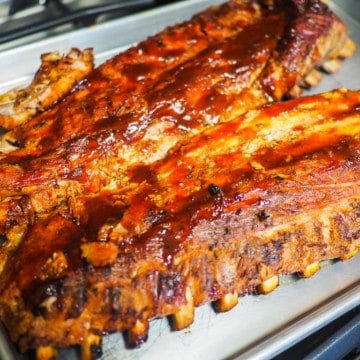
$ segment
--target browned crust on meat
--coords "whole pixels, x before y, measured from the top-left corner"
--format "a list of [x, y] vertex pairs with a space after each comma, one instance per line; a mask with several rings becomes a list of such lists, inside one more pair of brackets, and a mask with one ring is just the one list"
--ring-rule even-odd
[[[237, 296], [259, 291], [266, 292], [277, 287], [279, 275], [298, 272], [306, 276], [316, 271], [316, 263], [324, 259], [345, 258], [359, 250], [359, 181], [360, 151], [359, 92], [342, 89], [325, 94], [264, 106], [267, 102], [299, 94], [300, 86], [310, 86], [323, 63], [345, 56], [344, 45], [349, 46], [345, 25], [320, 1], [256, 1], [232, 1], [205, 11], [188, 22], [169, 28], [110, 60], [92, 72], [77, 89], [49, 110], [4, 135], [2, 140], [18, 147], [0, 160], [0, 230], [2, 235], [0, 253], [0, 317], [21, 349], [38, 348], [38, 354], [53, 354], [53, 348], [81, 344], [87, 354], [92, 344], [99, 346], [102, 334], [126, 330], [128, 340], [136, 344], [145, 340], [150, 321], [157, 317], [172, 315], [175, 329], [186, 327], [193, 321], [194, 307], [209, 301], [217, 301], [217, 309], [225, 311], [236, 305]], [[197, 45], [189, 49], [189, 41]]]
[[[137, 126], [140, 119], [153, 119], [157, 117], [165, 121], [170, 118], [185, 130], [214, 123], [239, 114], [273, 99], [277, 100], [290, 93], [293, 88], [303, 83], [303, 78], [314, 68], [321, 67], [322, 63], [339, 56], [347, 41], [346, 27], [321, 1], [313, 0], [303, 3], [299, 1], [281, 1], [273, 6], [264, 5], [262, 1], [238, 1], [229, 2], [219, 7], [215, 7], [196, 16], [190, 21], [169, 28], [108, 61], [93, 72], [78, 90], [72, 94], [59, 106], [8, 133], [2, 140], [18, 147], [6, 161], [18, 161], [23, 157], [38, 156], [53, 150], [72, 139], [96, 133], [121, 121], [125, 137], [131, 140], [140, 136], [147, 125]], [[182, 121], [183, 111], [189, 119]]]
[[132, 181], [138, 184], [139, 189], [128, 195], [105, 191], [96, 195], [78, 198], [78, 215], [60, 210], [36, 222], [27, 234], [11, 264], [4, 272], [0, 303], [1, 317], [10, 329], [13, 339], [24, 349], [48, 345], [59, 347], [82, 343], [88, 334], [119, 331], [143, 331], [151, 319], [161, 316], [174, 315], [181, 324], [188, 324], [194, 306], [221, 299], [229, 293], [246, 294], [256, 292], [258, 286], [271, 277], [305, 270], [309, 265], [322, 260], [343, 257], [360, 249], [360, 199], [358, 174], [360, 169], [360, 92], [341, 91], [280, 103], [250, 112], [243, 117], [213, 128], [191, 139], [165, 160], [133, 173]]
[[94, 61], [91, 49], [86, 49], [82, 51], [73, 47], [65, 56], [58, 52], [46, 53], [41, 56], [41, 65], [30, 84], [26, 87], [12, 90], [0, 96], [0, 127], [7, 129], [11, 129], [27, 121], [36, 115], [43, 112], [48, 109], [68, 94], [78, 83], [89, 75], [94, 67]]

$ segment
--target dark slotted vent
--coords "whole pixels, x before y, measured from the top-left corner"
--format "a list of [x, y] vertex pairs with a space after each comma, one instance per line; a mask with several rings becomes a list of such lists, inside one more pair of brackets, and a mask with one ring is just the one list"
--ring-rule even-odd
[[141, 10], [161, 5], [170, 1], [158, 0], [121, 0], [117, 1], [95, 0], [86, 1], [82, 0], [37, 0], [13, 0], [11, 1], [4, 1], [0, 4], [3, 17], [0, 26], [0, 44], [41, 32], [56, 29], [65, 25], [69, 25], [71, 29], [80, 27], [93, 25], [98, 22], [106, 21], [107, 19], [126, 15]]

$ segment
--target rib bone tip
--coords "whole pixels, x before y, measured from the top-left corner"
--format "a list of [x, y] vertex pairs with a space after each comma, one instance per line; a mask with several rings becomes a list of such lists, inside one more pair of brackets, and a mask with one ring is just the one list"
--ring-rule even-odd
[[148, 337], [149, 323], [147, 320], [141, 320], [137, 319], [135, 324], [134, 327], [126, 331], [124, 334], [125, 341], [127, 346], [131, 348], [137, 347], [146, 341]]
[[321, 81], [323, 77], [321, 73], [318, 70], [314, 69], [305, 77], [304, 81], [305, 83], [308, 87], [315, 87]]
[[306, 267], [304, 270], [299, 273], [300, 276], [304, 278], [308, 278], [312, 276], [318, 271], [320, 270], [320, 264], [319, 262], [315, 262], [307, 266]]
[[345, 59], [349, 58], [354, 54], [356, 50], [356, 46], [355, 42], [348, 38], [343, 48], [340, 50], [339, 57]]
[[322, 69], [329, 74], [334, 73], [340, 69], [342, 65], [342, 63], [340, 59], [330, 59], [322, 64]]
[[258, 287], [257, 290], [260, 294], [267, 294], [273, 291], [278, 287], [279, 283], [279, 278], [278, 276], [274, 276], [270, 278], [261, 283]]
[[81, 352], [81, 360], [94, 360], [100, 358], [102, 354], [102, 339], [100, 336], [93, 334], [88, 334], [85, 339], [83, 345], [82, 343]]
[[351, 251], [346, 254], [343, 255], [339, 258], [343, 261], [344, 261], [348, 260], [356, 255], [359, 251], [359, 249], [356, 249]]
[[237, 291], [236, 290], [233, 292], [231, 292], [224, 295], [221, 298], [214, 302], [214, 307], [217, 312], [225, 312], [231, 309], [237, 305], [238, 303], [238, 298], [239, 296]]
[[287, 97], [292, 98], [296, 98], [301, 96], [303, 92], [303, 89], [298, 85], [296, 85], [287, 93]]
[[55, 360], [58, 358], [58, 354], [57, 349], [51, 346], [42, 346], [36, 349], [36, 359], [39, 360]]

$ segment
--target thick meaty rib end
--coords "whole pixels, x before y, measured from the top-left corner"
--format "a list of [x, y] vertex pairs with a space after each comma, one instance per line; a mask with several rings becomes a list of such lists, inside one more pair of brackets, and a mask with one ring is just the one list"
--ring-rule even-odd
[[27, 121], [36, 115], [43, 112], [48, 109], [68, 94], [78, 83], [89, 75], [94, 67], [94, 61], [91, 48], [83, 51], [73, 48], [65, 56], [58, 52], [46, 53], [41, 56], [41, 65], [32, 82], [27, 87], [11, 90], [0, 96], [0, 127], [11, 129]]
[[343, 50], [347, 43], [347, 33], [345, 25], [320, 1], [278, 1], [271, 6], [266, 2], [253, 0], [249, 1], [233, 1], [206, 11], [187, 22], [165, 30], [103, 64], [93, 72], [77, 91], [69, 95], [62, 103], [3, 136], [2, 143], [14, 144], [19, 149], [12, 151], [13, 161], [47, 153], [70, 140], [98, 133], [100, 128], [112, 127], [121, 124], [126, 136], [132, 138], [142, 133], [155, 119], [178, 124], [185, 133], [195, 126], [204, 126], [221, 121], [224, 117], [232, 117], [271, 100], [295, 93], [292, 89], [305, 84], [307, 76], [329, 60], [344, 56]]
[[317, 270], [319, 262], [326, 259], [347, 258], [360, 249], [360, 189], [359, 184], [360, 156], [360, 93], [343, 90], [328, 93], [266, 106], [226, 123], [217, 125], [186, 141], [164, 159], [129, 173], [129, 181], [137, 185], [137, 189], [124, 196], [120, 191], [103, 191], [95, 195], [82, 196], [77, 199], [77, 212], [62, 208], [37, 221], [31, 226], [17, 250], [10, 258], [2, 274], [0, 305], [0, 315], [14, 340], [22, 350], [38, 347], [40, 352], [81, 343], [87, 353], [92, 344], [99, 346], [101, 334], [125, 330], [128, 339], [136, 344], [145, 341], [150, 319], [171, 315], [176, 330], [187, 326], [193, 321], [194, 307], [210, 301], [220, 310], [230, 310], [239, 295], [270, 291], [277, 286], [277, 276], [298, 272], [307, 277]]

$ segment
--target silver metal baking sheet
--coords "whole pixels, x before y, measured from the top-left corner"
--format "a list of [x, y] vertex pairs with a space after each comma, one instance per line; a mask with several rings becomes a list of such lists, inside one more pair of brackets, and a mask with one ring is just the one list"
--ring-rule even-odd
[[[183, 331], [172, 332], [166, 319], [160, 319], [152, 322], [147, 342], [137, 349], [126, 349], [122, 335], [114, 334], [105, 337], [103, 343], [103, 360], [155, 360], [169, 358], [174, 360], [269, 359], [360, 304], [360, 255], [345, 262], [333, 261], [322, 263], [322, 270], [311, 278], [305, 280], [289, 276], [281, 278], [281, 286], [274, 292], [265, 296], [249, 296], [241, 298], [237, 307], [226, 313], [216, 314], [208, 304], [196, 309], [195, 323]], [[193, 14], [212, 4], [222, 2], [217, 0], [187, 0], [96, 26], [53, 37], [49, 35], [47, 39], [31, 43], [20, 47], [0, 46], [0, 91], [29, 82], [40, 63], [39, 57], [41, 53], [57, 50], [65, 52], [72, 47], [86, 48], [90, 47], [94, 48], [97, 64], [140, 40], [159, 31], [166, 26], [188, 18]], [[360, 90], [360, 55], [358, 51], [354, 57], [345, 61], [339, 72], [328, 76], [311, 92], [320, 92], [340, 87]], [[348, 25], [352, 39], [360, 46], [360, 19], [351, 16], [343, 10], [351, 4], [355, 4], [358, 0], [340, 0], [336, 2], [329, 2], [332, 7]], [[7, 341], [6, 333], [0, 326], [0, 359], [22, 359], [27, 358], [14, 351], [14, 346]], [[60, 351], [60, 357], [69, 360], [76, 359], [78, 355], [75, 349]]]

